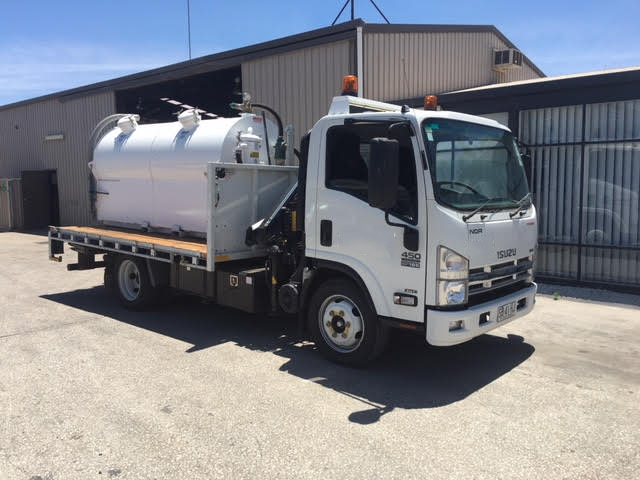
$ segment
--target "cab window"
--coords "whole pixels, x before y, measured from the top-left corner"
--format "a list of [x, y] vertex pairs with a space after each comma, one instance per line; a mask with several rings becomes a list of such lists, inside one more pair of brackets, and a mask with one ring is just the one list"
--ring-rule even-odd
[[[327, 133], [326, 180], [325, 184], [327, 188], [340, 191], [353, 196], [368, 203], [368, 169], [370, 146], [371, 139], [378, 137], [387, 137], [389, 124], [379, 122], [371, 123], [357, 123], [331, 127]], [[399, 179], [398, 202], [389, 212], [412, 224], [417, 224], [417, 187], [416, 164], [410, 137], [408, 132], [395, 137], [399, 142]]]

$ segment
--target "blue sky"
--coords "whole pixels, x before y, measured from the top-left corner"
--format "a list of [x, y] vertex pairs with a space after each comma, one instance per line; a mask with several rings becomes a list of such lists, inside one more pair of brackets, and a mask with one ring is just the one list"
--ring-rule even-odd
[[[187, 59], [186, 0], [55, 0], [0, 0], [0, 105], [157, 67]], [[639, 0], [612, 0], [608, 2], [547, 0], [528, 2], [493, 0], [478, 1], [464, 0], [440, 2], [431, 0], [376, 0], [392, 23], [494, 24], [549, 76], [640, 65]], [[330, 25], [345, 0], [191, 0], [193, 57], [201, 56]], [[383, 22], [368, 0], [356, 0], [356, 16], [372, 23]], [[347, 11], [341, 19], [347, 20]]]

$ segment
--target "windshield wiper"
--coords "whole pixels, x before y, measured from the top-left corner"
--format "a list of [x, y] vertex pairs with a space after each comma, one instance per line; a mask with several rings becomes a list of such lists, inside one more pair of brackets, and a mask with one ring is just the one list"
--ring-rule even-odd
[[465, 222], [471, 218], [476, 214], [482, 210], [490, 203], [496, 201], [508, 201], [512, 202], [517, 209], [513, 212], [509, 214], [512, 219], [517, 214], [524, 208], [528, 208], [531, 204], [531, 202], [526, 203], [531, 197], [531, 193], [527, 193], [523, 198], [518, 201], [512, 199], [508, 199], [503, 197], [497, 197], [487, 198], [483, 203], [470, 213], [461, 217]]
[[517, 202], [517, 209], [513, 212], [509, 214], [511, 219], [512, 218], [524, 209], [528, 209], [531, 204], [531, 193], [527, 193], [524, 197]]
[[470, 213], [462, 217], [463, 221], [466, 222], [477, 213], [481, 211], [483, 209], [490, 203], [502, 199], [501, 197], [491, 197], [493, 198], [489, 198], [478, 207]]

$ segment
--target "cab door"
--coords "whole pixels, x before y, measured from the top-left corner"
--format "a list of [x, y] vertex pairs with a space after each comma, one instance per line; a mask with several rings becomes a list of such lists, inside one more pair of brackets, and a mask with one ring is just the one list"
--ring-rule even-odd
[[[369, 120], [365, 118], [329, 121], [324, 124], [321, 134], [322, 142], [318, 149], [319, 159], [318, 163], [315, 214], [311, 219], [316, 234], [312, 237], [316, 257], [350, 267], [360, 276], [369, 291], [378, 315], [417, 322], [423, 322], [427, 233], [424, 173], [413, 128], [395, 129], [393, 137], [399, 141], [399, 184], [397, 205], [386, 212], [368, 204], [368, 165], [371, 138], [389, 137], [389, 127], [396, 120], [382, 121], [378, 118]], [[406, 248], [404, 240], [405, 227], [416, 231], [419, 237], [416, 250]], [[402, 304], [394, 303], [394, 299], [402, 298]]]

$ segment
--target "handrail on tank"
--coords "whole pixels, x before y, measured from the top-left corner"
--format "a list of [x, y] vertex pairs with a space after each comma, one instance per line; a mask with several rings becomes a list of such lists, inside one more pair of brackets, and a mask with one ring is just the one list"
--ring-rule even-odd
[[105, 127], [110, 123], [118, 120], [125, 117], [133, 115], [134, 114], [113, 114], [106, 117], [99, 122], [93, 130], [90, 137], [90, 154], [92, 155], [95, 148], [97, 144], [103, 135]]
[[[92, 131], [89, 142], [88, 163], [90, 163], [93, 159], [93, 155], [95, 148], [105, 132], [106, 127], [111, 123], [128, 116], [132, 114], [112, 114], [102, 119]], [[96, 200], [96, 186], [94, 177], [90, 174], [90, 185], [89, 194], [91, 215], [93, 220], [96, 220], [97, 216], [96, 208], [95, 204]]]

